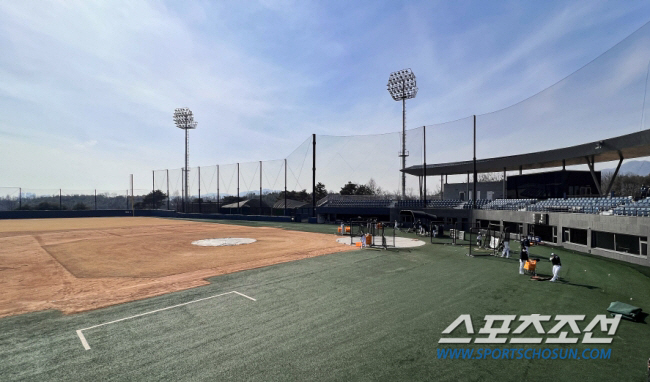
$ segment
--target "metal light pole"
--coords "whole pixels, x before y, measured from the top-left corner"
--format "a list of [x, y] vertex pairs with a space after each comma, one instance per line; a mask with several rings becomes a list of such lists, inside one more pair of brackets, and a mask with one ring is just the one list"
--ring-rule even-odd
[[188, 108], [176, 108], [174, 114], [174, 122], [178, 128], [185, 130], [185, 162], [183, 198], [183, 210], [185, 213], [185, 204], [189, 199], [189, 189], [188, 185], [189, 177], [189, 136], [188, 129], [196, 129], [197, 123], [194, 119], [192, 111]]
[[[418, 90], [416, 83], [416, 77], [410, 68], [391, 73], [388, 80], [387, 89], [392, 97], [396, 101], [402, 100], [403, 116], [402, 151], [397, 155], [402, 158], [402, 170], [406, 169], [406, 158], [409, 154], [406, 150], [405, 138], [406, 140], [405, 127], [406, 120], [405, 105], [405, 100], [408, 99], [415, 98]], [[406, 173], [402, 171], [402, 199], [405, 199], [405, 193]]]

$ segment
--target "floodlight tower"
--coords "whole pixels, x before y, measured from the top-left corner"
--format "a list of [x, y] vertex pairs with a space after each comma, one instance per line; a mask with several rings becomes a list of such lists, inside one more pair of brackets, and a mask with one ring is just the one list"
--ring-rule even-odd
[[192, 111], [188, 108], [176, 108], [174, 114], [174, 122], [178, 128], [185, 130], [185, 169], [184, 174], [185, 178], [183, 194], [183, 211], [185, 211], [185, 204], [189, 199], [189, 188], [188, 184], [189, 176], [189, 134], [188, 129], [196, 129], [197, 123], [194, 119]]
[[[405, 121], [406, 117], [405, 112], [405, 100], [408, 99], [415, 98], [418, 90], [416, 83], [416, 77], [410, 68], [394, 72], [390, 74], [387, 86], [387, 88], [390, 94], [395, 101], [402, 100], [403, 114], [402, 149], [398, 156], [402, 158], [402, 170], [405, 170], [406, 166], [406, 157], [410, 154], [406, 151], [405, 138]], [[402, 171], [402, 199], [405, 199], [406, 172]]]

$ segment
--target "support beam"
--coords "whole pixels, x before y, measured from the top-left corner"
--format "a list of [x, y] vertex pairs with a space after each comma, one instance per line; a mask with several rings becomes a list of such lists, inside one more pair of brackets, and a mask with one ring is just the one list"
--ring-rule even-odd
[[502, 197], [503, 199], [507, 199], [506, 188], [506, 169], [504, 166], [503, 175], [503, 192]]
[[[316, 217], [316, 134], [313, 134], [313, 161], [312, 188], [312, 217]], [[403, 176], [405, 176], [405, 173], [403, 173]]]
[[[201, 192], [201, 176], [200, 167], [201, 166], [197, 167], [198, 171], [198, 197], [199, 209], [199, 213], [202, 213], [202, 209]], [[191, 207], [191, 204], [190, 205]]]
[[424, 206], [426, 209], [427, 203], [427, 195], [426, 174], [426, 126], [423, 126], [423, 169], [424, 197]]
[[586, 160], [591, 174], [595, 184], [598, 192], [600, 196], [603, 196], [600, 185], [596, 177], [594, 169], [594, 157], [592, 156], [591, 158], [587, 157], [585, 157]]
[[605, 195], [610, 195], [611, 190], [618, 173], [622, 164], [624, 159], [622, 154], [619, 150], [619, 155], [620, 159], [615, 171], [611, 179], [606, 191]]

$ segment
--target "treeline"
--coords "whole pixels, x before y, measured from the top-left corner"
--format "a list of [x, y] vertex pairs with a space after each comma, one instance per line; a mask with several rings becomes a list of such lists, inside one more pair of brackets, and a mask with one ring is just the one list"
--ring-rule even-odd
[[[643, 186], [650, 187], [650, 174], [645, 176], [627, 174], [625, 175], [618, 175], [614, 181], [611, 190], [614, 192], [615, 196], [632, 196], [636, 198], [641, 198], [641, 189]], [[611, 182], [613, 173], [606, 173], [601, 176], [602, 191], [606, 191]]]

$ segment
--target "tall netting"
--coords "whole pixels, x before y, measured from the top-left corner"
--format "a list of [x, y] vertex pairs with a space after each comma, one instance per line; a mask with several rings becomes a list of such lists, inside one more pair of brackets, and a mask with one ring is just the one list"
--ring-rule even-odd
[[177, 211], [179, 211], [182, 209], [183, 187], [183, 178], [184, 170], [179, 168], [180, 169], [170, 169], [168, 177], [169, 177], [169, 187], [170, 209]]
[[[406, 158], [406, 168], [415, 165], [422, 165], [424, 158], [424, 147], [423, 143], [424, 137], [424, 128], [421, 127], [406, 130], [406, 150], [408, 155]], [[407, 174], [405, 178], [406, 182], [405, 193], [407, 199], [423, 199], [423, 178], [414, 176]], [[401, 158], [396, 158], [392, 160], [398, 162], [399, 169], [401, 169]], [[399, 178], [401, 183], [401, 173], [398, 169]], [[429, 183], [427, 188], [430, 190]]]
[[211, 213], [218, 212], [219, 201], [218, 200], [218, 168], [215, 164], [214, 166], [203, 166], [198, 169], [200, 173], [200, 190], [201, 188], [200, 212], [205, 213]]
[[[473, 117], [468, 117], [459, 120], [426, 126], [426, 160], [427, 164], [433, 164], [468, 161], [473, 159]], [[429, 176], [427, 180], [427, 185], [428, 193], [436, 193], [440, 191], [440, 177], [433, 177]], [[452, 183], [459, 183], [467, 181], [467, 174], [446, 176], [443, 180]]]
[[97, 189], [97, 209], [129, 209], [131, 204], [130, 203], [130, 198], [126, 196], [130, 194], [130, 190], [113, 190]]
[[21, 195], [21, 189], [18, 187], [0, 187], [0, 211], [16, 210], [16, 209], [20, 208], [21, 201], [20, 193]]
[[62, 189], [40, 189], [22, 188], [22, 209], [49, 210], [57, 210], [64, 209], [64, 206], [62, 202]]
[[246, 200], [253, 199], [258, 199], [260, 192], [260, 162], [254, 162], [240, 163], [239, 175], [240, 183], [240, 196]]
[[349, 182], [356, 184], [366, 184], [372, 179], [381, 192], [393, 193], [399, 188], [399, 162], [398, 153], [401, 149], [399, 133], [389, 133], [388, 134], [357, 136], [329, 136], [321, 135], [317, 136], [317, 156], [316, 160], [317, 174], [317, 181], [323, 183], [329, 191], [337, 193]]
[[269, 214], [284, 214], [284, 207], [279, 205], [275, 209], [274, 207], [279, 200], [283, 199], [284, 186], [285, 182], [285, 159], [277, 160], [264, 161], [262, 164], [262, 178], [263, 200], [266, 205], [270, 207]]
[[[286, 158], [287, 164], [287, 190], [299, 193], [304, 190], [307, 192], [311, 192], [312, 185], [313, 141], [312, 137], [309, 137]], [[320, 155], [317, 146], [317, 157]]]
[[599, 57], [554, 85], [527, 99], [503, 110], [477, 116], [477, 157], [484, 158], [533, 152], [581, 144], [631, 133], [648, 128], [649, 101], [647, 97], [647, 83], [650, 60], [650, 22]]
[[231, 164], [219, 165], [219, 172], [218, 177], [220, 198], [224, 204], [230, 204], [237, 201], [232, 198], [236, 198], [238, 193], [238, 166], [235, 162], [235, 164]]
[[158, 170], [153, 172], [153, 181], [152, 179], [153, 189], [156, 191], [162, 192], [163, 195], [158, 196], [156, 195], [153, 208], [158, 209], [170, 209], [171, 205], [169, 195], [169, 183], [168, 170]]
[[[596, 141], [647, 129], [650, 125], [650, 100], [647, 96], [650, 71], [650, 22], [582, 68], [549, 88], [510, 107], [476, 117], [476, 158], [482, 159], [548, 150]], [[194, 212], [278, 214], [290, 203], [296, 214], [309, 214], [312, 201], [314, 138], [310, 135], [284, 159], [246, 162], [189, 168], [189, 198], [182, 204], [185, 174], [183, 169], [159, 170], [135, 176], [136, 185], [117, 190], [86, 190], [0, 188], [0, 210], [25, 209], [74, 209], [155, 208]], [[317, 200], [329, 192], [353, 194], [365, 197], [369, 192], [380, 199], [402, 199], [402, 155], [406, 155], [406, 166], [469, 161], [473, 158], [474, 118], [470, 116], [459, 120], [407, 129], [404, 150], [401, 131], [373, 135], [337, 136], [317, 135], [316, 140], [316, 164]], [[407, 200], [399, 202], [397, 206], [420, 206], [411, 199], [430, 198], [441, 191], [442, 177], [427, 177], [424, 196], [424, 178], [406, 174], [404, 187]], [[467, 182], [468, 174], [448, 174], [446, 180], [451, 183]], [[238, 201], [250, 200], [244, 211]], [[131, 187], [135, 188], [131, 201]], [[373, 199], [368, 205], [379, 202]]]

